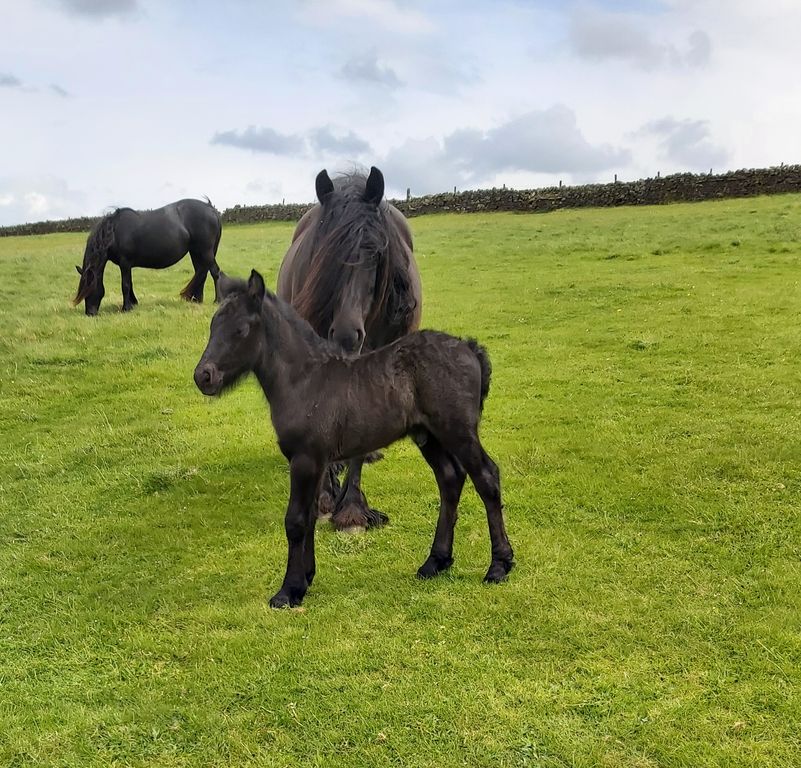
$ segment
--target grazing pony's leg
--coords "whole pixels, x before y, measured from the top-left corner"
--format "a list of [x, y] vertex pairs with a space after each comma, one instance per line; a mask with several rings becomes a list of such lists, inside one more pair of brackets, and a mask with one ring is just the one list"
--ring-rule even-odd
[[285, 519], [285, 527], [288, 544], [288, 555], [286, 573], [281, 588], [270, 600], [270, 606], [275, 608], [300, 605], [307, 590], [315, 570], [314, 553], [314, 537], [315, 507], [322, 476], [322, 465], [310, 456], [301, 455], [293, 457], [290, 463], [290, 497]]
[[190, 251], [190, 255], [195, 273], [189, 282], [181, 292], [181, 296], [186, 300], [202, 303], [206, 278], [209, 271], [210, 262], [213, 260], [213, 256], [201, 251]]
[[440, 510], [434, 538], [429, 556], [417, 571], [418, 578], [430, 578], [449, 568], [453, 562], [453, 548], [454, 528], [457, 517], [457, 508], [466, 477], [465, 470], [454, 457], [450, 455], [432, 435], [428, 435], [418, 446], [422, 454], [434, 472], [440, 495]]
[[123, 301], [122, 311], [129, 311], [139, 303], [133, 291], [132, 282], [132, 274], [131, 267], [120, 264], [121, 280], [121, 286]]
[[484, 579], [488, 582], [499, 582], [504, 580], [514, 565], [514, 555], [505, 528], [502, 509], [499, 471], [497, 466], [482, 447], [476, 432], [472, 430], [472, 434], [450, 436], [446, 444], [468, 473], [486, 509], [491, 545], [492, 560]]

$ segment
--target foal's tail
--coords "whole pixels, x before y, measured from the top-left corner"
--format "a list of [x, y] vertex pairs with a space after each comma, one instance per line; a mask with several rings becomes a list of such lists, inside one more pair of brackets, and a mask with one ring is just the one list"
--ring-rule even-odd
[[476, 357], [479, 363], [481, 371], [480, 410], [483, 410], [484, 402], [489, 392], [491, 378], [492, 368], [488, 353], [484, 347], [479, 344], [475, 339], [470, 338], [466, 340], [467, 345]]

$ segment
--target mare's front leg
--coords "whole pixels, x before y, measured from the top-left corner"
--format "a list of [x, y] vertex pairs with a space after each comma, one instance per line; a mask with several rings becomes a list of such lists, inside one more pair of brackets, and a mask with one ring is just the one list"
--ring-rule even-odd
[[383, 513], [370, 507], [361, 489], [361, 475], [365, 457], [358, 457], [349, 462], [347, 475], [342, 490], [338, 499], [332, 521], [337, 529], [350, 531], [372, 527], [380, 526], [389, 522], [389, 518]]
[[316, 502], [322, 474], [322, 464], [309, 456], [294, 456], [290, 462], [290, 496], [285, 519], [285, 528], [288, 544], [287, 568], [281, 589], [270, 600], [270, 606], [275, 608], [300, 605], [313, 578], [315, 569], [314, 552], [314, 527]]
[[128, 311], [134, 308], [138, 303], [132, 287], [132, 271], [130, 266], [120, 264], [121, 278], [121, 285], [123, 301], [122, 311]]

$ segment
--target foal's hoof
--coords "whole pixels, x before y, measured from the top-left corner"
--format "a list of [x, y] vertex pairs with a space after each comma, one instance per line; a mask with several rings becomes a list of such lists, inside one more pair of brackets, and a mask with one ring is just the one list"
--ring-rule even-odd
[[427, 579], [432, 578], [449, 569], [453, 563], [453, 557], [439, 556], [431, 554], [417, 572], [417, 577], [421, 579]]
[[299, 596], [280, 591], [270, 599], [269, 604], [271, 608], [291, 608], [299, 606], [302, 603], [303, 595]]
[[506, 560], [493, 560], [488, 571], [484, 578], [484, 583], [499, 583], [505, 580], [515, 564], [513, 559], [510, 558]]

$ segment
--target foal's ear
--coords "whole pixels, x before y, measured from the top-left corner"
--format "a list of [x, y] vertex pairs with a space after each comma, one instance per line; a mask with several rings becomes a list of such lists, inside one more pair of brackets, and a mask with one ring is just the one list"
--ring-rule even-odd
[[334, 190], [334, 185], [325, 168], [316, 176], [315, 187], [318, 200], [322, 203]]
[[235, 285], [235, 281], [227, 276], [226, 274], [220, 271], [216, 284], [217, 296], [221, 298], [223, 297], [232, 291]]
[[366, 202], [371, 203], [377, 206], [381, 201], [384, 195], [385, 185], [383, 174], [379, 169], [373, 166], [367, 179], [366, 184], [364, 198]]
[[252, 270], [248, 283], [248, 299], [252, 309], [260, 311], [265, 295], [265, 284], [263, 278], [256, 270]]
[[76, 270], [79, 275], [83, 275], [83, 268], [77, 265], [75, 265]]

